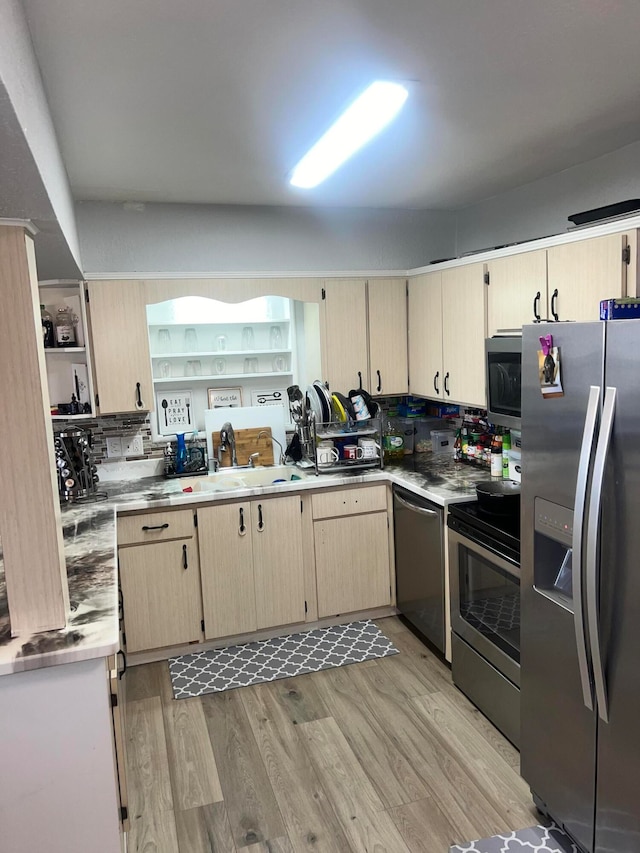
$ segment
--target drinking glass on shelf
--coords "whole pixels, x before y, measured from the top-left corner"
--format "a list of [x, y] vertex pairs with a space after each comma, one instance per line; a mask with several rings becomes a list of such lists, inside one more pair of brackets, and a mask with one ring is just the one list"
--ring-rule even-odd
[[172, 374], [172, 366], [171, 362], [167, 360], [159, 361], [157, 368], [159, 378], [166, 379], [171, 378]]
[[167, 353], [171, 351], [171, 339], [170, 330], [167, 328], [160, 328], [158, 331], [158, 348], [159, 352]]
[[255, 346], [254, 332], [252, 327], [247, 326], [242, 329], [242, 342], [241, 346], [242, 350], [253, 350]]
[[272, 364], [274, 372], [283, 372], [286, 368], [286, 362], [284, 356], [274, 356]]
[[192, 327], [185, 328], [184, 339], [185, 352], [196, 352], [198, 349], [198, 339], [196, 329]]
[[226, 370], [226, 362], [225, 358], [216, 358], [213, 362], [214, 372], [218, 375], [224, 374]]
[[269, 337], [271, 349], [277, 350], [282, 348], [282, 332], [280, 326], [274, 325], [270, 327], [270, 337]]
[[227, 339], [226, 335], [218, 335], [215, 340], [215, 350], [219, 352], [224, 352], [227, 348]]
[[200, 376], [202, 372], [200, 360], [187, 360], [185, 367], [185, 376], [189, 377], [196, 376]]
[[258, 359], [254, 357], [252, 358], [244, 358], [244, 374], [251, 374], [258, 373]]

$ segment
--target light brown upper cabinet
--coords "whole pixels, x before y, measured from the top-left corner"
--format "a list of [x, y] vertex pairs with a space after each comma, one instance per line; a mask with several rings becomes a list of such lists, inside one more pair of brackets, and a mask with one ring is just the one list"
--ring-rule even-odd
[[614, 234], [551, 247], [547, 251], [548, 274], [549, 318], [553, 319], [579, 321], [595, 321], [599, 319], [599, 304], [601, 300], [629, 295], [633, 296], [636, 292], [636, 257], [637, 231], [626, 234]]
[[408, 310], [409, 367], [411, 393], [421, 396], [441, 399], [444, 393], [442, 382], [443, 377], [442, 368], [442, 272], [435, 272], [409, 279]]
[[547, 318], [547, 257], [546, 249], [518, 254], [488, 261], [489, 283], [487, 294], [488, 320], [488, 336], [520, 331], [523, 324], [531, 323], [535, 320]]
[[404, 395], [408, 393], [407, 313], [407, 283], [405, 279], [369, 279], [368, 284], [369, 352], [370, 374], [370, 392], [374, 395]]
[[325, 281], [321, 306], [322, 352], [323, 380], [328, 381], [331, 390], [346, 394], [353, 388], [364, 387], [369, 390], [366, 280], [331, 280]]
[[478, 263], [427, 274], [412, 279], [409, 284], [409, 360], [411, 393], [450, 402], [482, 407], [486, 406], [484, 355], [484, 342], [486, 331], [486, 285], [484, 279], [484, 264]]
[[442, 325], [443, 347], [443, 399], [450, 402], [482, 407], [486, 407], [485, 355], [486, 319], [486, 285], [484, 279], [484, 264], [476, 263], [442, 271]]
[[154, 408], [152, 376], [147, 327], [144, 283], [140, 281], [94, 281], [87, 284], [89, 299], [89, 315], [93, 353], [93, 364], [98, 411], [101, 415], [122, 412], [149, 411]]
[[324, 282], [324, 297], [322, 301], [322, 331], [323, 373], [332, 390], [345, 393], [354, 388], [363, 387], [373, 395], [400, 395], [408, 392], [406, 279], [372, 279], [368, 281], [357, 280], [329, 280]]

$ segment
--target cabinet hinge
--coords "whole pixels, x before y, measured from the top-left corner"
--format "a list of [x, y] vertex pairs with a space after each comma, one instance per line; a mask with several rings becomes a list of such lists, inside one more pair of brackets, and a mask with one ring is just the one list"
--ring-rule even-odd
[[126, 632], [123, 632], [122, 637], [123, 645], [125, 646], [127, 645], [126, 636]]
[[629, 265], [631, 261], [631, 249], [630, 245], [628, 245], [622, 249], [622, 259], [623, 263]]
[[203, 618], [201, 621], [201, 629], [203, 633], [205, 630], [205, 622]]
[[121, 822], [127, 821], [128, 817], [128, 808], [125, 806], [121, 806], [120, 810]]
[[111, 693], [111, 707], [114, 708], [118, 706], [118, 699], [117, 694], [113, 693]]
[[301, 514], [302, 512], [303, 514], [303, 502], [301, 498], [300, 503]]
[[99, 398], [99, 396], [96, 392], [95, 398], [95, 402], [97, 407], [101, 406], [100, 405]]
[[308, 607], [306, 599], [304, 603], [305, 615], [308, 611]]
[[197, 512], [194, 512], [194, 517], [193, 515], [194, 523], [194, 527], [196, 528], [198, 527], [198, 523]]
[[321, 291], [321, 296], [322, 300], [325, 300], [326, 298], [326, 291], [324, 287], [323, 287]]
[[485, 285], [490, 285], [490, 274], [491, 273], [487, 272], [485, 273], [484, 274], [484, 281]]
[[85, 288], [85, 300], [88, 305], [90, 302], [90, 298], [88, 289]]

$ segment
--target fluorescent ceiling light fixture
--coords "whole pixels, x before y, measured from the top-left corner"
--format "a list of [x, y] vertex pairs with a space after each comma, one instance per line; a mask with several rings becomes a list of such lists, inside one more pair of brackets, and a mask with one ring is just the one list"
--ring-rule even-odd
[[384, 81], [376, 81], [367, 88], [346, 110], [307, 153], [294, 168], [290, 182], [294, 186], [306, 189], [312, 188], [320, 184], [351, 156], [377, 134], [397, 115], [408, 96], [408, 90], [400, 84]]

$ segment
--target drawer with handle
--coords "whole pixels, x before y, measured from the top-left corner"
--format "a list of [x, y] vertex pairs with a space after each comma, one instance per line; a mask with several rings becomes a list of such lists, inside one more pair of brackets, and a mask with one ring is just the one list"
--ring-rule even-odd
[[381, 511], [385, 511], [387, 507], [387, 487], [383, 485], [369, 487], [345, 489], [334, 491], [324, 491], [312, 494], [312, 512], [314, 520], [325, 518], [335, 517]]
[[117, 532], [118, 546], [158, 542], [172, 539], [193, 537], [195, 528], [194, 523], [194, 514], [192, 510], [181, 510], [177, 511], [163, 511], [132, 515], [118, 515], [117, 524]]

